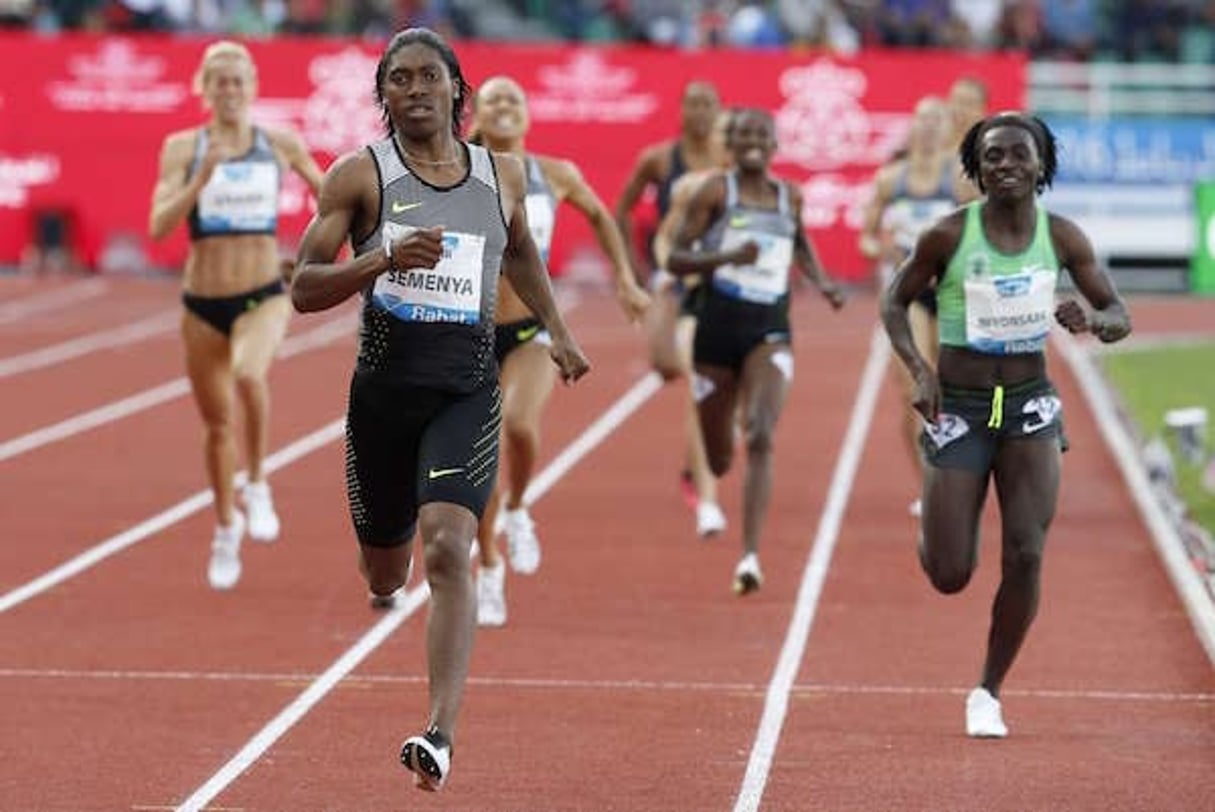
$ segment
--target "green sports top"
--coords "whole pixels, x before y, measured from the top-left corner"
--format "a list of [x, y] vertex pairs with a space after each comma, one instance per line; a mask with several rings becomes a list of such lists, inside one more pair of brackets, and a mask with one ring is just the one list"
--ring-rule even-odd
[[1017, 254], [1006, 254], [991, 246], [984, 233], [981, 217], [981, 200], [967, 205], [962, 237], [937, 287], [939, 339], [942, 346], [966, 347], [977, 352], [998, 355], [1042, 352], [1053, 317], [1055, 288], [1059, 272], [1059, 266], [1050, 235], [1048, 211], [1038, 205], [1034, 237], [1025, 250]]

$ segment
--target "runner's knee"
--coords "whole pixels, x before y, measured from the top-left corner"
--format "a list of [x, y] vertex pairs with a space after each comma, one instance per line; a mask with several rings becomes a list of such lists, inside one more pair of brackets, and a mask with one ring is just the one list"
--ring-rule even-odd
[[423, 524], [422, 533], [424, 541], [423, 558], [428, 582], [432, 585], [453, 583], [462, 578], [467, 578], [470, 572], [469, 545], [472, 540], [449, 525], [443, 524], [428, 530]]

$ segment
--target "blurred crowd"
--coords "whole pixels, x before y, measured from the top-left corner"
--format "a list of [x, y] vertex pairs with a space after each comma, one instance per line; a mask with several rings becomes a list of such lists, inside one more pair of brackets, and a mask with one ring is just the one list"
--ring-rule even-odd
[[407, 26], [427, 26], [455, 38], [648, 43], [673, 48], [824, 48], [846, 54], [868, 47], [975, 49], [980, 50], [1014, 49], [1045, 59], [1215, 63], [1215, 0], [375, 0], [0, 0], [0, 24], [49, 32], [68, 30], [113, 31], [167, 31], [265, 36], [279, 34], [380, 37]]

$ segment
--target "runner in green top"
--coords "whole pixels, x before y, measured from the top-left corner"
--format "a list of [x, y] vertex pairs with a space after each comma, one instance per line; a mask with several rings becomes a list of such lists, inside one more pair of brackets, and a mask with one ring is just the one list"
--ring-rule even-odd
[[[1071, 221], [1040, 208], [1036, 197], [1052, 182], [1056, 169], [1055, 136], [1040, 119], [1016, 112], [998, 114], [973, 125], [959, 148], [964, 171], [986, 197], [946, 216], [924, 231], [882, 298], [882, 318], [894, 349], [915, 380], [914, 409], [926, 420], [922, 443], [926, 458], [920, 561], [934, 587], [945, 594], [961, 592], [977, 566], [979, 521], [990, 481], [996, 479], [1002, 529], [1002, 580], [994, 601], [986, 658], [980, 683], [968, 696], [966, 714], [968, 735], [999, 738], [1007, 735], [998, 692], [1037, 612], [1044, 538], [1057, 506], [1062, 433], [1060, 400], [1046, 376], [1045, 343], [1052, 318], [1072, 333], [1090, 332], [1103, 342], [1119, 341], [1131, 331], [1128, 311], [1097, 261], [1088, 237]], [[934, 281], [938, 292], [940, 349], [935, 370], [916, 348], [909, 328], [908, 305]], [[1065, 268], [1089, 308], [1072, 299], [1056, 302], [1054, 285]]]

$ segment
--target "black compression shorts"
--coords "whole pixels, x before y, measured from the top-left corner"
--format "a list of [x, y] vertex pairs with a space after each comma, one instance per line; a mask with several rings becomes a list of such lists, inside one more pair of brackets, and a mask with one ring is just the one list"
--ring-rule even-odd
[[380, 547], [399, 546], [414, 536], [419, 506], [433, 502], [447, 502], [462, 505], [481, 518], [496, 480], [502, 397], [496, 381], [466, 395], [387, 381], [373, 373], [356, 371], [351, 382], [346, 431], [346, 465], [348, 501], [355, 530], [360, 543]]

